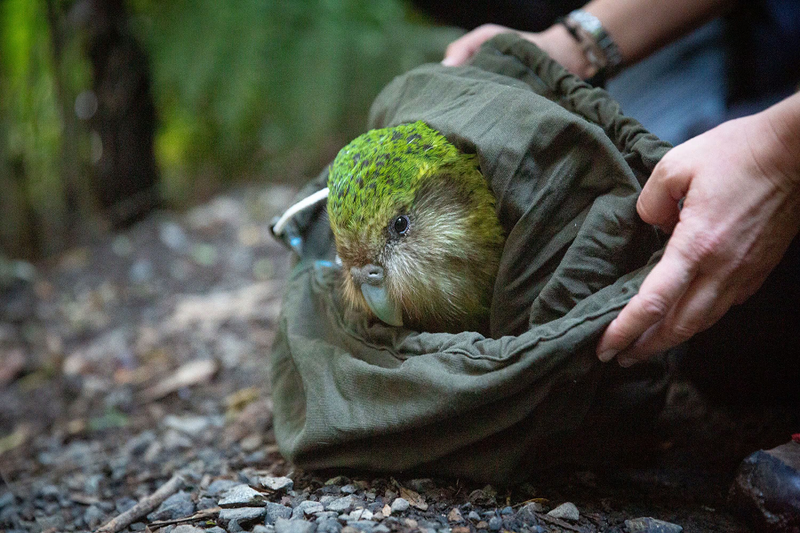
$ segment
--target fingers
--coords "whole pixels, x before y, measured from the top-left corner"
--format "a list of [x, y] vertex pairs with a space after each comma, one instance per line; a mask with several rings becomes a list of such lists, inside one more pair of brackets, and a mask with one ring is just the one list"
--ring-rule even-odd
[[735, 298], [735, 287], [721, 291], [711, 276], [701, 276], [696, 278], [677, 304], [664, 319], [653, 325], [636, 340], [631, 346], [620, 353], [618, 359], [620, 366], [627, 366], [687, 341], [696, 334], [709, 328], [723, 316], [731, 306]]
[[492, 24], [485, 24], [466, 34], [449, 45], [446, 50], [444, 59], [441, 63], [446, 66], [458, 66], [462, 65], [473, 56], [483, 43], [500, 33], [514, 31], [506, 27]]
[[601, 338], [597, 348], [597, 354], [600, 360], [606, 362], [630, 346], [643, 334], [666, 317], [670, 310], [675, 307], [694, 279], [696, 272], [695, 263], [679, 250], [679, 246], [668, 246], [663, 257], [646, 278], [639, 291], [622, 310], [619, 315], [608, 327]]
[[658, 226], [664, 231], [668, 233], [673, 229], [679, 218], [679, 201], [685, 197], [691, 183], [690, 174], [676, 170], [672, 161], [679, 156], [678, 152], [672, 151], [667, 153], [655, 167], [650, 178], [645, 185], [637, 201], [637, 211], [642, 220], [650, 224]]

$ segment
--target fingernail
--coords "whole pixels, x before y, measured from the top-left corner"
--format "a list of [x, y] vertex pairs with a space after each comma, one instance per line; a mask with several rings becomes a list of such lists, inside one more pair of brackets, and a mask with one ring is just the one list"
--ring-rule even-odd
[[598, 356], [599, 360], [603, 362], [607, 362], [614, 358], [619, 352], [618, 350], [610, 349], [600, 353]]
[[617, 360], [620, 367], [627, 368], [633, 365], [638, 362], [637, 360], [633, 358], [628, 358], [622, 357]]
[[449, 56], [444, 58], [440, 63], [444, 66], [455, 66], [455, 59]]

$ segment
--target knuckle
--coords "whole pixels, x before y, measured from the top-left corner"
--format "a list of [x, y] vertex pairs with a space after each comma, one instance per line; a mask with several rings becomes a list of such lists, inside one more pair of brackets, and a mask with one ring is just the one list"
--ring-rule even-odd
[[676, 345], [684, 342], [688, 340], [701, 330], [698, 324], [680, 323], [672, 324], [668, 331], [667, 337], [671, 345]]
[[681, 251], [688, 260], [696, 265], [705, 262], [719, 254], [722, 247], [723, 239], [715, 232], [704, 230], [699, 230], [694, 235], [692, 239], [688, 241]]
[[656, 322], [664, 318], [669, 310], [670, 306], [668, 302], [664, 297], [657, 293], [651, 293], [643, 294], [639, 293], [636, 297], [639, 301], [640, 308], [645, 316], [652, 322]]

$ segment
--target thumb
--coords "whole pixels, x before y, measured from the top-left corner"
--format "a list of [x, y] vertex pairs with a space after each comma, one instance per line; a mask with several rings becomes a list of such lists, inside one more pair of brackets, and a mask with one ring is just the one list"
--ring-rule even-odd
[[650, 178], [646, 183], [637, 201], [637, 211], [642, 220], [649, 224], [657, 226], [665, 232], [670, 233], [678, 221], [680, 212], [679, 203], [685, 196], [691, 180], [688, 174], [684, 174], [676, 170], [669, 160], [669, 152], [655, 167]]

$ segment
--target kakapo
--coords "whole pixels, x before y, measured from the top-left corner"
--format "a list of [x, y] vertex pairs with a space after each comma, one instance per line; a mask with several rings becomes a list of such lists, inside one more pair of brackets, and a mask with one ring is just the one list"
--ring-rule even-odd
[[373, 130], [358, 137], [340, 151], [331, 166], [328, 179], [328, 214], [342, 268], [342, 293], [346, 303], [377, 317], [386, 324], [433, 332], [486, 331], [493, 287], [504, 242], [504, 234], [495, 210], [495, 198], [480, 170], [477, 155], [463, 152], [423, 121]]

